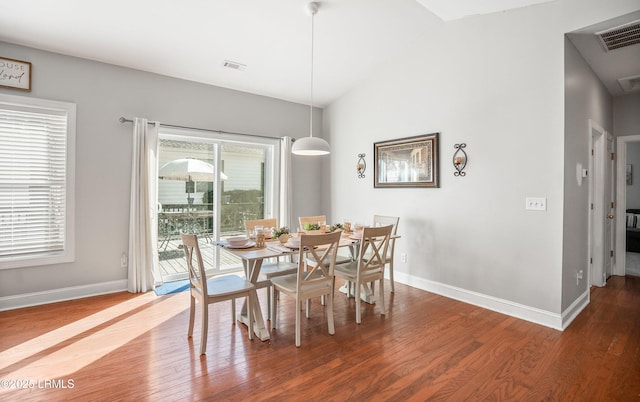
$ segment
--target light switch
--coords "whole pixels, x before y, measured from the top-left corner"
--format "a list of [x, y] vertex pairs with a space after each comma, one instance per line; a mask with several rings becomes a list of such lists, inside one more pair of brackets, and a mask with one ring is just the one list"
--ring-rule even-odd
[[546, 197], [526, 197], [526, 202], [525, 209], [528, 210], [546, 211]]

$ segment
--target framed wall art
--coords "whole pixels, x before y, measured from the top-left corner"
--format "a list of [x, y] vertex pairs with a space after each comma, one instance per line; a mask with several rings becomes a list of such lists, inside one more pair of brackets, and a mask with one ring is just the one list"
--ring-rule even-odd
[[439, 132], [417, 136], [374, 143], [374, 187], [378, 188], [419, 187], [439, 187], [439, 174], [438, 170], [439, 150]]
[[31, 74], [32, 66], [30, 62], [23, 61], [0, 57], [0, 87], [4, 87], [26, 91], [31, 91]]

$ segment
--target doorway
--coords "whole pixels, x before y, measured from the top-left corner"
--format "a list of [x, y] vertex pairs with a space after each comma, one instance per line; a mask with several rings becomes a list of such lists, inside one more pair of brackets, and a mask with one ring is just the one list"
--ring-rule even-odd
[[279, 156], [279, 140], [236, 138], [232, 135], [211, 137], [211, 133], [168, 128], [161, 130], [158, 157], [159, 172], [158, 189], [158, 245], [159, 265], [164, 283], [186, 279], [188, 273], [179, 233], [195, 233], [201, 243], [202, 258], [209, 276], [239, 271], [243, 268], [240, 260], [228, 253], [220, 253], [218, 248], [210, 246], [210, 242], [245, 233], [244, 220], [266, 218], [276, 216], [278, 187], [277, 181], [279, 164], [275, 163]]
[[[640, 250], [635, 243], [635, 233], [640, 225], [634, 216], [635, 209], [640, 209], [640, 191], [635, 195], [636, 186], [640, 190], [640, 135], [617, 136], [617, 153], [618, 157], [616, 169], [618, 178], [616, 189], [616, 194], [618, 202], [616, 210], [616, 239], [616, 259], [617, 263], [614, 269], [614, 274], [622, 276], [629, 274], [635, 274], [640, 275]], [[627, 222], [627, 213], [628, 209], [630, 214]]]
[[614, 251], [615, 245], [615, 219], [614, 210], [615, 178], [614, 141], [613, 136], [596, 123], [590, 120], [589, 125], [591, 143], [590, 174], [590, 192], [589, 239], [591, 260], [589, 275], [589, 284], [595, 286], [604, 286], [608, 277], [613, 274], [616, 256]]

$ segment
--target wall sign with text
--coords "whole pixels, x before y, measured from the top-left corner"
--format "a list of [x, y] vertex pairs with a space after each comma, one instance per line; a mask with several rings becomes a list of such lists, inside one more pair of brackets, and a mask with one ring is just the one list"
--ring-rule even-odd
[[0, 57], [0, 87], [5, 87], [27, 91], [31, 91], [31, 74], [32, 66], [30, 62], [23, 61]]

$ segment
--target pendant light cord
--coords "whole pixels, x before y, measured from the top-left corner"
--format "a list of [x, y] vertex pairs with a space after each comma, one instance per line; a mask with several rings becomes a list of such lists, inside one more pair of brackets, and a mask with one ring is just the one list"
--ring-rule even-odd
[[311, 17], [311, 52], [310, 83], [310, 105], [309, 103], [310, 109], [310, 137], [313, 137], [313, 90], [314, 84], [313, 86], [314, 74], [314, 24], [315, 12], [312, 12]]

